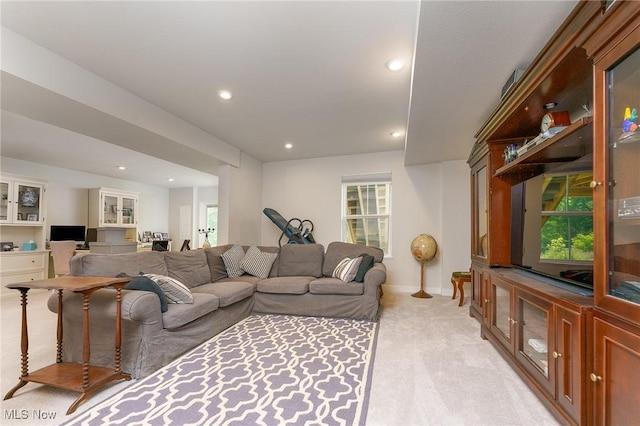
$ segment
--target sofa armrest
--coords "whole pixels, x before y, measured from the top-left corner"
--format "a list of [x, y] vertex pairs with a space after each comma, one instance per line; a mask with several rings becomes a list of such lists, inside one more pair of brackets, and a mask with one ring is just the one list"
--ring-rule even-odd
[[382, 263], [374, 263], [373, 267], [367, 271], [365, 275], [364, 280], [365, 293], [374, 292], [376, 295], [379, 290], [379, 287], [386, 282], [386, 266]]
[[[123, 320], [135, 321], [146, 324], [159, 324], [162, 328], [162, 315], [160, 307], [160, 301], [157, 295], [151, 292], [134, 290], [122, 290], [122, 298], [121, 315]], [[115, 319], [116, 309], [116, 298], [114, 289], [100, 289], [91, 294], [89, 301], [89, 308], [90, 316], [98, 321]], [[76, 319], [81, 322], [83, 313], [82, 305], [83, 301], [82, 295], [66, 291], [63, 295], [63, 307], [65, 317]], [[48, 300], [48, 309], [54, 313], [58, 313], [58, 292], [54, 291]]]

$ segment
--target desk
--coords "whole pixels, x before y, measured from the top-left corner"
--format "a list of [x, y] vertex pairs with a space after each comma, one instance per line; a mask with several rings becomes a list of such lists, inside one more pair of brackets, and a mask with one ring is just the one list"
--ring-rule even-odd
[[[19, 383], [5, 395], [4, 400], [11, 398], [15, 392], [30, 382], [34, 382], [81, 393], [68, 409], [67, 415], [73, 413], [84, 400], [99, 388], [112, 381], [124, 379], [130, 380], [129, 374], [121, 372], [121, 308], [122, 288], [131, 278], [125, 278], [65, 276], [57, 278], [10, 284], [5, 287], [19, 290], [21, 294], [22, 320], [21, 351], [21, 374]], [[56, 363], [30, 373], [28, 369], [28, 350], [29, 344], [27, 326], [27, 294], [30, 289], [50, 289], [57, 290], [58, 294], [57, 340]], [[114, 369], [94, 366], [90, 366], [89, 302], [90, 296], [94, 291], [110, 286], [116, 288], [115, 360]], [[64, 289], [83, 294], [83, 363], [62, 362], [63, 328], [63, 314], [62, 297]]]
[[457, 291], [459, 289], [460, 295], [459, 307], [464, 304], [464, 282], [471, 282], [471, 272], [452, 272], [451, 282], [453, 286], [453, 294], [452, 299], [456, 299]]

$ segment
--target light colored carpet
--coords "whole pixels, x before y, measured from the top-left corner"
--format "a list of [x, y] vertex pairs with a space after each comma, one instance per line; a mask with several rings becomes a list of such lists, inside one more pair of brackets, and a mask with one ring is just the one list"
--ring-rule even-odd
[[[464, 307], [457, 307], [458, 300], [436, 295], [433, 299], [416, 299], [407, 294], [394, 294], [387, 291], [384, 297], [367, 417], [367, 425], [375, 426], [440, 425], [477, 425], [534, 426], [559, 424], [490, 344], [480, 338], [478, 322], [468, 316], [468, 300]], [[12, 399], [2, 402], [1, 425], [57, 425], [65, 421], [67, 408], [76, 398], [77, 394], [28, 383]], [[55, 317], [46, 307], [47, 293], [30, 291], [29, 303], [30, 369], [36, 369], [55, 361]], [[20, 371], [20, 309], [18, 296], [0, 297], [2, 357], [1, 395], [17, 384]], [[81, 413], [107, 397], [131, 385], [130, 381], [107, 386], [79, 407], [76, 413]]]

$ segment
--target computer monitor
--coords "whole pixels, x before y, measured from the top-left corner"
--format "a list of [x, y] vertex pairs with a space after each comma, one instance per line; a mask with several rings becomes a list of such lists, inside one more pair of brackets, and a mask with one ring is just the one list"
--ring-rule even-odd
[[51, 225], [49, 241], [65, 241], [72, 240], [78, 242], [85, 243], [85, 226], [67, 225]]

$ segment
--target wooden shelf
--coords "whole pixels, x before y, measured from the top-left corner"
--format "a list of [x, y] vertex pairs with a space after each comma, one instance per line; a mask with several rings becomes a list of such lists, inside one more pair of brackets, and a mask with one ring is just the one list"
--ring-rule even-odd
[[102, 386], [103, 384], [116, 380], [125, 379], [129, 376], [121, 372], [117, 372], [112, 368], [107, 368], [95, 366], [89, 366], [89, 386], [84, 388], [82, 379], [83, 367], [81, 363], [76, 363], [62, 362], [45, 367], [20, 378], [23, 381], [43, 384], [76, 392], [85, 393]]
[[496, 171], [495, 176], [509, 176], [518, 182], [550, 170], [560, 165], [589, 155], [593, 153], [592, 117], [583, 117], [570, 125], [564, 130], [539, 144], [511, 162], [501, 167]]

